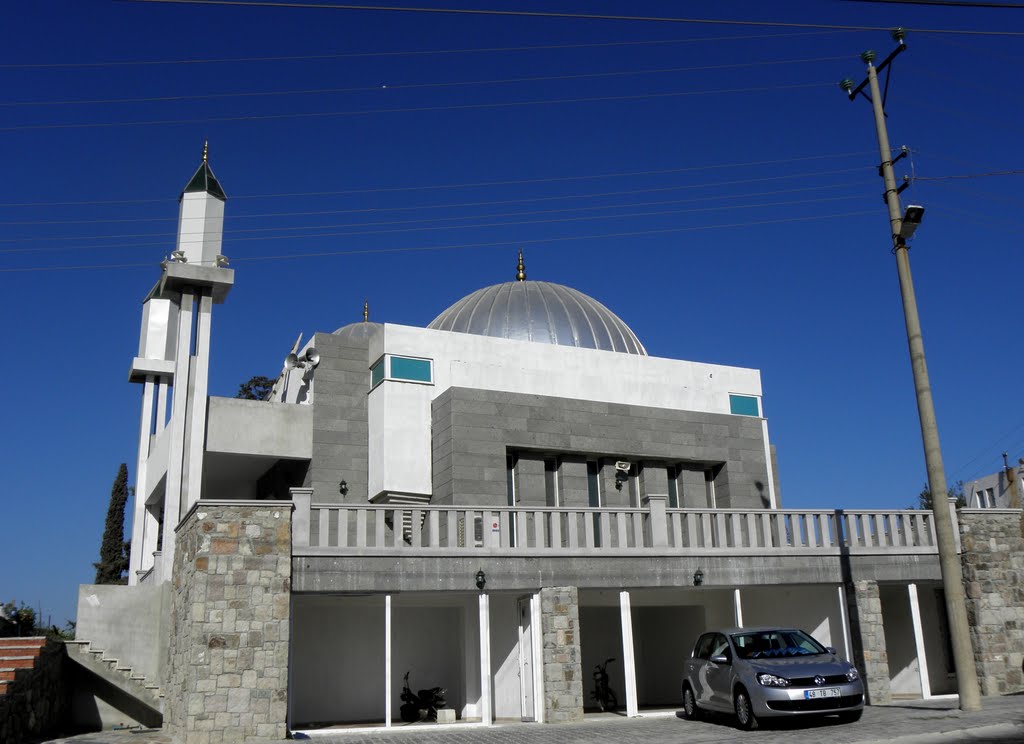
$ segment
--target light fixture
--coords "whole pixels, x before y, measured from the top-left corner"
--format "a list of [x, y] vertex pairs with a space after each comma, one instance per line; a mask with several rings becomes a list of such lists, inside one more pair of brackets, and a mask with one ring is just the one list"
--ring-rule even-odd
[[340, 494], [344, 496], [347, 495], [349, 489], [346, 480], [341, 480], [339, 484], [339, 490]]
[[694, 586], [702, 586], [704, 579], [704, 573], [699, 567], [695, 572], [693, 576], [693, 582]]
[[223, 268], [229, 266], [229, 259], [225, 256], [221, 254], [218, 254], [215, 259], [216, 266]]
[[481, 593], [484, 589], [486, 584], [486, 576], [482, 568], [476, 572], [475, 579], [476, 586]]
[[919, 205], [909, 205], [906, 209], [905, 213], [903, 217], [898, 237], [905, 241], [911, 238], [918, 227], [921, 223], [925, 209]]
[[180, 250], [176, 250], [171, 252], [170, 261], [174, 263], [187, 263], [187, 259], [184, 251]]

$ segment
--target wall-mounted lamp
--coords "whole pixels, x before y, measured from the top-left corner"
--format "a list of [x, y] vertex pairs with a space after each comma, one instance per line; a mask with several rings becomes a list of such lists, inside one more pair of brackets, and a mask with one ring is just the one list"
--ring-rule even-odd
[[340, 494], [344, 496], [347, 495], [349, 489], [346, 481], [342, 480], [339, 484], [339, 490]]
[[484, 589], [486, 584], [486, 576], [483, 569], [480, 569], [476, 572], [475, 579], [476, 586], [481, 593]]
[[704, 573], [699, 567], [695, 572], [693, 576], [693, 586], [702, 586], [704, 579]]

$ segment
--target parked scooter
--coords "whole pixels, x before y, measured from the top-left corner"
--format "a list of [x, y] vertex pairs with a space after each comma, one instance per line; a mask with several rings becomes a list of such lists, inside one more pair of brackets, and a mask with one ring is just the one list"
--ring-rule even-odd
[[414, 694], [409, 685], [409, 670], [404, 675], [404, 685], [401, 695], [402, 705], [400, 709], [400, 715], [402, 720], [407, 723], [428, 720], [436, 721], [438, 709], [446, 707], [446, 688], [436, 687], [420, 690]]

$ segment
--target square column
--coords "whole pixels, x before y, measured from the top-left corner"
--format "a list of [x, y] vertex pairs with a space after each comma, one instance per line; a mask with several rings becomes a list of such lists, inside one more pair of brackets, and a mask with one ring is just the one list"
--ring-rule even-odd
[[866, 702], [873, 705], [891, 703], [890, 674], [883, 622], [880, 593], [877, 581], [859, 580], [847, 586], [847, 600], [853, 643], [853, 662], [861, 673], [864, 685]]
[[580, 643], [579, 636], [579, 605], [577, 587], [550, 587], [541, 589], [541, 628], [543, 645], [544, 703], [544, 721], [550, 723], [577, 722], [583, 719], [583, 692]]

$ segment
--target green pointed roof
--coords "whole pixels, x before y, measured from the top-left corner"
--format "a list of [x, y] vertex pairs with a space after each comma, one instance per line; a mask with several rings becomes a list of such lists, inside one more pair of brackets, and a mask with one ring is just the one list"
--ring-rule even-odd
[[193, 176], [184, 188], [182, 192], [182, 196], [186, 193], [201, 192], [205, 192], [226, 202], [226, 195], [223, 189], [209, 165], [208, 160], [208, 144], [204, 142], [203, 157], [202, 162]]

